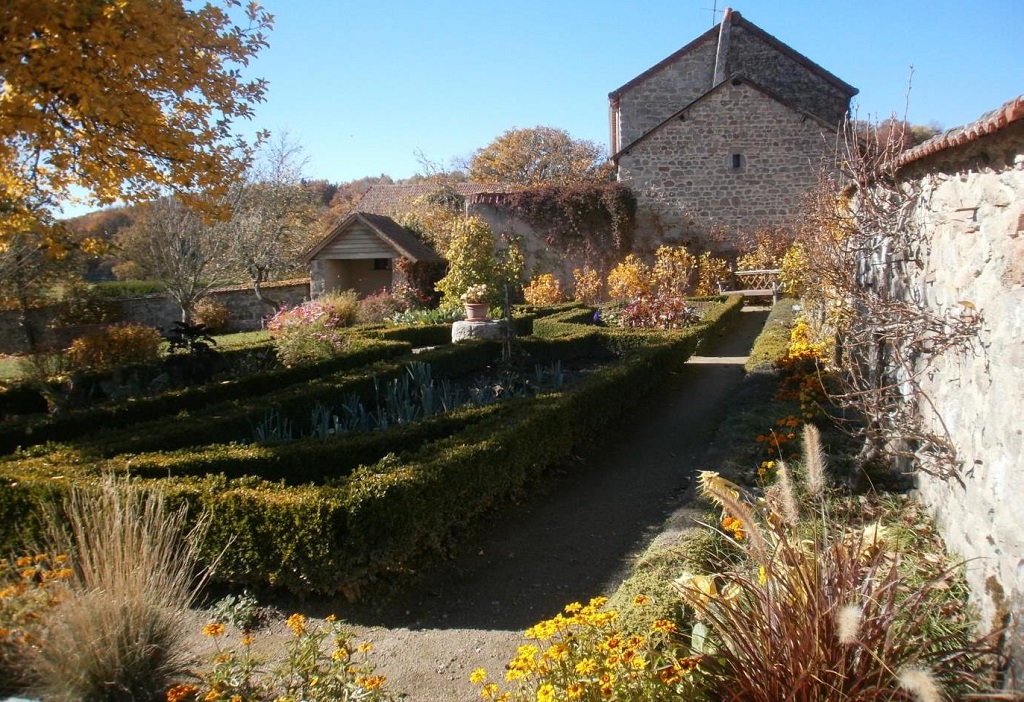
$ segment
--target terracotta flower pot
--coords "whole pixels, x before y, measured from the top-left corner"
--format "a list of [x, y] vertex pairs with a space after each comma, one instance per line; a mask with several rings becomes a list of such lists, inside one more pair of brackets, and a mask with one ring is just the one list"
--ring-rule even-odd
[[489, 306], [485, 303], [465, 303], [466, 321], [486, 321], [488, 318], [488, 312]]

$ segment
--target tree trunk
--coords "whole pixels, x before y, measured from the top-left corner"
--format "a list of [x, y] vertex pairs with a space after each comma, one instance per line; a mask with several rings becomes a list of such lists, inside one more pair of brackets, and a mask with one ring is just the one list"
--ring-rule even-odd
[[262, 289], [262, 283], [267, 281], [265, 275], [262, 271], [258, 271], [252, 278], [254, 292], [256, 297], [261, 303], [266, 305], [272, 309], [275, 314], [281, 310], [281, 303], [265, 295]]
[[20, 260], [14, 270], [18, 308], [19, 312], [18, 317], [18, 324], [22, 331], [30, 353], [34, 353], [37, 349], [38, 345], [38, 338], [29, 318], [29, 297], [28, 288], [24, 276], [23, 265]]

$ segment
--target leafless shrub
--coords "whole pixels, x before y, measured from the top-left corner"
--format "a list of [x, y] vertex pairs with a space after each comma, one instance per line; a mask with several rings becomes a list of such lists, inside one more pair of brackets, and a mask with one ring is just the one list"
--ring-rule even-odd
[[[848, 416], [858, 419], [857, 430], [865, 440], [862, 461], [884, 456], [914, 461], [919, 469], [945, 478], [959, 474], [958, 454], [921, 383], [941, 355], [970, 351], [980, 325], [980, 316], [968, 300], [950, 309], [936, 310], [923, 300], [918, 282], [927, 240], [913, 218], [919, 195], [916, 186], [897, 177], [896, 158], [902, 146], [890, 130], [887, 140], [875, 132], [864, 142], [851, 134], [839, 146], [842, 180], [825, 175], [810, 202], [809, 216], [799, 238], [808, 258], [805, 302], [820, 325], [836, 335], [837, 386], [832, 388], [831, 399]], [[939, 430], [928, 428], [922, 418], [926, 413], [938, 419]]]

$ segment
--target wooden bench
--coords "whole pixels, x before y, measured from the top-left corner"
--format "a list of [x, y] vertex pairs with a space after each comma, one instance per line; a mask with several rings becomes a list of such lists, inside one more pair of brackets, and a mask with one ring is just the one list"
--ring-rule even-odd
[[765, 269], [761, 270], [739, 270], [732, 272], [729, 279], [717, 281], [720, 294], [740, 294], [746, 297], [771, 297], [774, 305], [777, 301], [782, 288], [779, 278], [782, 269]]

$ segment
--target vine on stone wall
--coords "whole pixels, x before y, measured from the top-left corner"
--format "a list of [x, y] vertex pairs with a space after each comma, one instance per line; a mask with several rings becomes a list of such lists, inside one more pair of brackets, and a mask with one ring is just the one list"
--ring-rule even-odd
[[634, 194], [629, 188], [617, 183], [600, 183], [569, 186], [543, 186], [526, 189], [508, 194], [505, 201], [511, 214], [527, 223], [551, 246], [568, 254], [581, 254], [586, 262], [604, 270], [632, 250], [636, 221], [637, 202]]
[[837, 386], [830, 391], [831, 400], [859, 419], [858, 431], [865, 440], [862, 460], [887, 457], [941, 478], [958, 478], [960, 466], [957, 450], [921, 383], [942, 355], [970, 351], [980, 327], [981, 318], [969, 300], [947, 309], [935, 309], [922, 298], [920, 284], [927, 237], [913, 219], [918, 197], [917, 187], [899, 179], [895, 166], [896, 145], [882, 140], [871, 149], [847, 147], [844, 161], [846, 186], [824, 178], [799, 241], [807, 261], [802, 282], [805, 307], [817, 312], [817, 321], [836, 335]]

